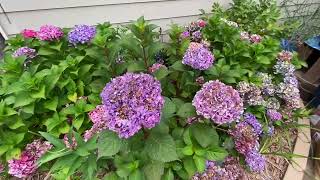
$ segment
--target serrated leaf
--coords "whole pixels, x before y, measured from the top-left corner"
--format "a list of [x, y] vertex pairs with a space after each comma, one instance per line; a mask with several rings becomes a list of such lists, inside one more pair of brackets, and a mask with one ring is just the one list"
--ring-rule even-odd
[[194, 161], [197, 168], [198, 173], [199, 172], [203, 172], [206, 168], [206, 159], [203, 157], [195, 155], [196, 156], [193, 156]]
[[143, 173], [138, 169], [136, 169], [136, 170], [132, 172], [129, 176], [129, 180], [143, 180], [144, 178]]
[[213, 128], [208, 125], [202, 124], [196, 123], [198, 124], [193, 124], [190, 129], [192, 134], [200, 145], [203, 147], [207, 147], [210, 145], [217, 145], [219, 142], [219, 137], [217, 133], [214, 128]]
[[51, 99], [44, 102], [44, 107], [47, 109], [54, 111], [56, 111], [56, 110], [58, 103], [58, 97], [56, 96]]
[[174, 180], [174, 175], [171, 169], [168, 169], [164, 175], [162, 179], [163, 180]]
[[165, 97], [165, 102], [164, 106], [162, 110], [162, 117], [166, 119], [172, 117], [176, 111], [176, 107], [175, 103], [172, 102], [169, 98]]
[[192, 103], [186, 103], [182, 105], [179, 109], [177, 113], [177, 115], [183, 118], [191, 117], [195, 115], [196, 115], [196, 111], [194, 105], [193, 107]]
[[163, 175], [164, 171], [164, 164], [162, 162], [154, 161], [152, 162], [147, 164], [143, 169], [144, 175], [145, 173], [146, 180], [160, 180], [162, 175]]
[[46, 86], [42, 85], [39, 90], [35, 92], [31, 92], [30, 96], [33, 98], [37, 99], [41, 99], [41, 98], [45, 99], [46, 98], [45, 95], [45, 87]]
[[75, 102], [77, 101], [77, 94], [75, 91], [73, 94], [69, 94], [67, 97], [70, 101]]
[[183, 161], [184, 168], [187, 172], [189, 177], [191, 177], [196, 173], [197, 169], [197, 168], [194, 161], [192, 157], [190, 157], [183, 159]]
[[106, 130], [108, 131], [102, 131], [104, 132], [100, 133], [100, 136], [98, 140], [98, 155], [99, 159], [101, 157], [111, 156], [114, 155], [119, 152], [120, 149], [122, 144], [122, 141], [115, 132], [110, 131]]
[[145, 66], [143, 62], [135, 62], [137, 63], [132, 63], [128, 66], [127, 71], [129, 72], [133, 72], [144, 71], [146, 67]]
[[211, 148], [211, 149], [207, 151], [206, 157], [208, 160], [217, 161], [221, 161], [225, 159], [225, 158], [228, 154], [228, 152], [224, 149], [220, 147], [214, 147], [216, 148]]
[[164, 78], [170, 73], [167, 68], [163, 67], [162, 67], [159, 69], [155, 72], [154, 71], [154, 75], [158, 81], [159, 80], [160, 80]]
[[42, 135], [40, 136], [42, 136], [48, 141], [56, 147], [59, 148], [63, 149], [65, 146], [65, 145], [62, 141], [62, 140], [54, 136], [49, 133], [45, 132], [40, 132], [38, 133]]
[[175, 143], [172, 137], [168, 134], [161, 134], [157, 132], [151, 132], [146, 142], [145, 149], [151, 159], [163, 162], [168, 162], [173, 161], [178, 159], [178, 156], [177, 156]]

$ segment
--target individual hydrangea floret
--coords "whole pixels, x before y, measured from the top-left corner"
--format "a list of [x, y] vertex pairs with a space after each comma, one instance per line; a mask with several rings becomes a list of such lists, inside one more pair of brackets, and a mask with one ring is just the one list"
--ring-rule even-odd
[[37, 55], [36, 50], [25, 46], [23, 47], [21, 47], [14, 52], [13, 52], [12, 56], [14, 57], [25, 56], [28, 58], [32, 59], [33, 58]]
[[197, 92], [192, 102], [193, 106], [195, 106], [197, 114], [202, 116], [208, 119], [211, 119], [214, 123], [219, 124], [230, 123], [234, 121], [239, 119], [243, 112], [243, 103], [238, 92], [230, 86], [227, 85], [217, 80], [215, 81], [210, 81], [206, 83], [202, 86], [201, 90]]
[[293, 53], [289, 51], [284, 50], [282, 51], [278, 54], [277, 59], [281, 61], [285, 61], [290, 62], [293, 57]]
[[47, 41], [52, 41], [61, 39], [63, 36], [63, 32], [61, 28], [51, 25], [43, 25], [45, 26], [41, 26], [39, 32], [38, 31], [37, 35], [40, 40]]
[[156, 63], [154, 64], [150, 67], [148, 69], [149, 73], [154, 73], [161, 68], [163, 68], [167, 69], [168, 68], [164, 65], [159, 63]]
[[255, 84], [242, 81], [243, 82], [239, 82], [237, 88], [238, 91], [245, 104], [251, 106], [264, 105], [265, 102], [262, 96], [262, 93], [259, 87], [258, 88]]
[[27, 145], [25, 149], [21, 154], [19, 159], [13, 159], [8, 161], [8, 165], [9, 169], [8, 173], [13, 176], [20, 178], [25, 178], [33, 174], [37, 169], [37, 160], [49, 150], [53, 147], [48, 141], [43, 142], [40, 140], [36, 140], [29, 144]]
[[78, 44], [83, 44], [88, 43], [94, 38], [96, 33], [96, 29], [94, 26], [84, 25], [75, 25], [75, 26], [68, 34], [68, 39], [70, 43], [75, 45]]
[[29, 29], [24, 29], [21, 33], [24, 38], [33, 38], [37, 37], [37, 32], [33, 30]]
[[103, 105], [98, 105], [95, 109], [88, 113], [89, 117], [93, 124], [90, 130], [85, 131], [84, 138], [85, 141], [87, 141], [93, 136], [98, 133], [99, 133], [104, 130], [107, 129], [107, 125], [106, 121], [104, 117], [105, 111], [105, 109]]
[[272, 121], [278, 121], [282, 119], [282, 114], [276, 110], [274, 109], [268, 109], [266, 115], [267, 113], [268, 118]]
[[251, 151], [249, 151], [245, 156], [245, 160], [251, 171], [256, 172], [260, 172], [264, 170], [265, 168], [266, 162], [265, 157], [258, 152], [259, 151], [253, 150]]
[[250, 41], [253, 43], [260, 43], [262, 41], [262, 37], [261, 36], [256, 34], [252, 34], [250, 37]]
[[112, 79], [111, 82], [107, 83], [101, 94], [102, 101], [104, 106], [104, 118], [107, 128], [117, 133], [122, 138], [129, 138], [143, 128], [152, 128], [160, 122], [162, 108], [164, 104], [164, 99], [161, 95], [161, 86], [160, 82], [150, 75], [141, 73], [141, 74], [128, 73], [126, 74]]
[[184, 55], [182, 62], [182, 63], [190, 66], [195, 69], [201, 70], [205, 70], [209, 68], [213, 65], [214, 59], [214, 57], [212, 53], [202, 44], [194, 42], [191, 42], [189, 46], [189, 47]]
[[245, 122], [252, 126], [254, 130], [257, 135], [261, 135], [263, 130], [262, 131], [262, 126], [255, 116], [253, 114], [249, 113], [245, 113], [244, 116], [244, 118]]
[[274, 66], [274, 71], [275, 69], [274, 73], [276, 74], [280, 74], [284, 76], [290, 76], [294, 74], [295, 70], [295, 69], [294, 65], [291, 64], [286, 61], [277, 61], [275, 65]]
[[241, 179], [244, 175], [244, 170], [240, 163], [238, 159], [230, 156], [229, 155], [220, 166], [219, 164], [212, 161], [207, 161], [206, 163], [206, 167], [205, 172], [201, 173], [196, 173], [192, 178], [192, 180], [237, 180]]

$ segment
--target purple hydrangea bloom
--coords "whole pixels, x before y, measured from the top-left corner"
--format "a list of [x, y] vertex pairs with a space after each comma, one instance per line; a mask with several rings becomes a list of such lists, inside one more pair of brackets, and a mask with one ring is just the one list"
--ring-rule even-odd
[[68, 34], [68, 36], [69, 42], [75, 45], [78, 44], [84, 44], [90, 42], [95, 36], [96, 32], [96, 28], [94, 26], [82, 25], [75, 25], [75, 26]]
[[117, 133], [121, 138], [128, 138], [132, 136], [142, 128], [152, 128], [160, 122], [161, 111], [164, 104], [164, 99], [161, 95], [161, 86], [160, 82], [150, 75], [141, 73], [141, 74], [128, 73], [124, 75], [114, 78], [106, 85], [101, 94], [102, 101], [104, 106], [104, 118], [107, 128]]
[[267, 134], [268, 136], [272, 136], [274, 133], [274, 126], [269, 126], [268, 129]]
[[245, 155], [245, 160], [251, 171], [255, 172], [259, 172], [263, 171], [265, 167], [266, 161], [263, 155], [261, 155], [258, 151], [254, 150], [249, 152]]
[[262, 133], [262, 125], [260, 123], [253, 114], [249, 113], [245, 113], [247, 114], [244, 114], [244, 118], [245, 122], [252, 126], [254, 130], [257, 135], [261, 135]]
[[284, 79], [284, 83], [293, 85], [297, 87], [298, 87], [299, 82], [298, 81], [296, 77], [294, 76], [285, 76]]
[[275, 69], [274, 73], [276, 74], [280, 74], [284, 76], [289, 76], [294, 74], [295, 70], [295, 69], [294, 65], [291, 64], [286, 61], [277, 61], [275, 65], [274, 66], [274, 71]]
[[266, 115], [267, 113], [267, 115], [271, 121], [277, 121], [282, 119], [282, 114], [276, 110], [272, 109], [268, 109]]
[[39, 32], [38, 31], [37, 35], [40, 40], [47, 41], [52, 41], [61, 39], [63, 36], [63, 32], [61, 28], [51, 25], [43, 25], [45, 26], [41, 26]]
[[227, 85], [217, 80], [215, 81], [210, 81], [206, 83], [202, 86], [201, 90], [197, 92], [192, 102], [193, 106], [195, 106], [197, 114], [203, 116], [208, 119], [211, 119], [214, 123], [219, 124], [230, 123], [234, 121], [239, 119], [243, 112], [243, 103], [238, 92], [230, 86]]
[[13, 176], [20, 178], [25, 178], [33, 174], [37, 169], [37, 160], [49, 150], [53, 147], [52, 146], [48, 141], [43, 142], [40, 140], [36, 140], [29, 144], [27, 145], [25, 149], [22, 153], [19, 159], [13, 159], [8, 161], [8, 165], [9, 169], [8, 173]]
[[194, 42], [191, 42], [189, 46], [189, 47], [184, 55], [182, 63], [190, 66], [195, 69], [201, 70], [205, 70], [209, 68], [213, 65], [214, 59], [214, 57], [212, 53], [202, 44]]
[[185, 31], [181, 33], [181, 37], [183, 38], [187, 38], [191, 36], [190, 35], [189, 31]]
[[14, 52], [13, 53], [12, 55], [13, 57], [26, 56], [26, 57], [31, 59], [35, 57], [36, 55], [36, 50], [25, 46], [23, 47], [22, 47], [18, 49]]
[[235, 149], [240, 153], [244, 155], [248, 152], [254, 149], [256, 149], [258, 143], [259, 137], [256, 133], [252, 126], [247, 123], [248, 122], [243, 121], [239, 123], [238, 123], [235, 128], [229, 131], [229, 134], [233, 137], [235, 144]]
[[202, 33], [200, 31], [196, 31], [192, 33], [192, 38], [196, 41], [198, 41], [202, 39]]

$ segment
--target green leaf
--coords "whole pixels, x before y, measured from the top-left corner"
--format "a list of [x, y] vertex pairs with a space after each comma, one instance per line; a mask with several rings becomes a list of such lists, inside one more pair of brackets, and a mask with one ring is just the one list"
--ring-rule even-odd
[[199, 172], [203, 172], [206, 168], [206, 160], [205, 158], [200, 156], [194, 155], [193, 157], [195, 164], [197, 168], [198, 173]]
[[172, 137], [168, 134], [162, 134], [155, 132], [151, 132], [146, 142], [145, 149], [146, 153], [147, 152], [151, 159], [163, 162], [168, 162], [173, 161], [178, 159], [178, 156], [177, 156], [175, 143]]
[[33, 101], [34, 103], [34, 99], [33, 98], [29, 96], [27, 92], [23, 93], [19, 93], [16, 97], [15, 100], [14, 108], [28, 105], [32, 103]]
[[120, 176], [119, 178], [115, 172], [109, 172], [109, 173], [105, 175], [103, 179], [106, 180], [119, 180], [120, 178]]
[[182, 105], [179, 109], [177, 113], [177, 115], [183, 118], [191, 117], [195, 115], [196, 115], [196, 111], [194, 105], [193, 107], [192, 103], [186, 103]]
[[185, 155], [190, 156], [194, 153], [193, 148], [190, 144], [189, 146], [187, 146], [182, 149], [182, 153]]
[[137, 169], [129, 175], [129, 180], [143, 180], [144, 178], [143, 173], [138, 169]]
[[72, 153], [73, 152], [69, 150], [65, 150], [57, 149], [58, 150], [50, 151], [45, 154], [39, 159], [37, 163], [38, 163], [38, 166], [42, 166], [41, 165], [46, 163], [50, 161], [58, 158], [61, 157], [68, 155]]
[[13, 119], [8, 123], [8, 127], [11, 129], [16, 129], [20, 127], [25, 126], [25, 125], [21, 117], [17, 117], [16, 115], [17, 119], [16, 117], [13, 121]]
[[174, 175], [171, 169], [168, 169], [164, 175], [162, 179], [163, 180], [174, 180]]
[[38, 91], [34, 92], [33, 92], [29, 95], [33, 98], [38, 99], [44, 98], [43, 99], [47, 98], [45, 96], [45, 87], [43, 84]]
[[58, 113], [56, 112], [55, 112], [52, 117], [46, 120], [44, 124], [45, 124], [47, 128], [47, 132], [48, 130], [49, 132], [53, 130], [56, 127], [66, 120], [66, 117], [60, 117]]
[[13, 148], [11, 146], [7, 145], [1, 145], [0, 148], [0, 156], [1, 156], [10, 149]]
[[143, 171], [145, 175], [146, 179], [147, 180], [160, 180], [162, 175], [163, 175], [164, 171], [164, 164], [161, 162], [155, 161], [150, 162], [152, 163], [148, 163], [146, 164], [148, 165], [144, 166]]
[[40, 47], [37, 53], [39, 55], [47, 56], [56, 54], [56, 52], [54, 50], [43, 47]]
[[208, 160], [217, 161], [221, 161], [225, 159], [225, 158], [228, 154], [228, 152], [224, 149], [220, 147], [216, 146], [218, 147], [212, 148], [211, 149], [207, 151], [206, 157]]
[[163, 68], [158, 69], [155, 73], [154, 71], [154, 76], [159, 80], [163, 79], [164, 78], [170, 73], [167, 68], [161, 67]]
[[13, 149], [9, 149], [6, 153], [6, 160], [10, 160], [14, 158], [19, 158], [20, 154], [21, 154], [21, 150], [18, 148], [11, 148]]
[[135, 72], [144, 71], [146, 67], [145, 67], [144, 63], [140, 61], [141, 62], [132, 63], [128, 66], [127, 71], [130, 72]]
[[49, 133], [45, 132], [39, 132], [41, 135], [42, 136], [52, 144], [56, 147], [59, 148], [63, 149], [65, 146], [65, 145], [62, 141], [62, 140], [54, 136]]
[[106, 130], [108, 131], [102, 131], [104, 132], [100, 133], [100, 136], [98, 140], [98, 155], [99, 159], [101, 157], [110, 156], [114, 155], [119, 152], [120, 149], [122, 144], [122, 141], [115, 132], [110, 131]]
[[208, 125], [202, 124], [196, 123], [198, 124], [193, 124], [191, 127], [191, 132], [192, 134], [200, 145], [203, 147], [207, 147], [210, 145], [217, 145], [219, 142], [219, 137], [215, 129]]
[[184, 168], [187, 172], [189, 176], [190, 177], [191, 177], [197, 172], [197, 168], [194, 161], [192, 157], [189, 157], [184, 159], [183, 158], [183, 162]]
[[257, 58], [257, 62], [263, 64], [271, 64], [271, 62], [269, 58], [265, 56], [258, 56]]
[[44, 107], [47, 109], [54, 111], [56, 111], [56, 110], [58, 103], [58, 97], [56, 96], [51, 99], [44, 102]]
[[186, 70], [186, 66], [185, 65], [180, 62], [182, 61], [177, 61], [170, 67], [173, 69], [179, 71], [185, 71]]
[[68, 95], [67, 97], [70, 101], [75, 102], [77, 101], [77, 93], [75, 92], [73, 93]]
[[169, 98], [165, 97], [165, 102], [164, 106], [162, 110], [162, 117], [165, 119], [172, 117], [176, 111], [176, 107], [175, 103], [172, 102]]

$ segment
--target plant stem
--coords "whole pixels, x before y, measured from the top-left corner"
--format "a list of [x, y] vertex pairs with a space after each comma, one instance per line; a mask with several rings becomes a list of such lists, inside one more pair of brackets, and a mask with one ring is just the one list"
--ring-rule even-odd
[[37, 133], [32, 131], [27, 131], [30, 133], [34, 135], [42, 137], [41, 135]]
[[146, 54], [144, 45], [143, 47], [142, 45], [143, 55], [144, 62], [146, 69], [148, 68], [148, 64]]

